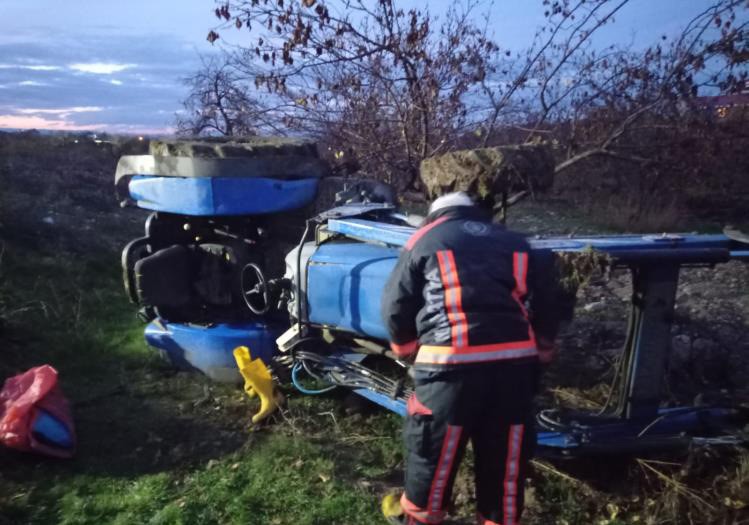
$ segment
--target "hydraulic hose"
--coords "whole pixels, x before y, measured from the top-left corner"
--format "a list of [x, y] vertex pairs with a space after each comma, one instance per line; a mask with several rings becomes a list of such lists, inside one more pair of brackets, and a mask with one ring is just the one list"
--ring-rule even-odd
[[328, 387], [321, 389], [316, 390], [308, 389], [304, 387], [300, 384], [297, 376], [300, 369], [302, 369], [302, 363], [297, 363], [292, 367], [291, 376], [292, 382], [295, 388], [302, 393], [308, 395], [320, 395], [331, 391], [338, 387], [334, 384]]

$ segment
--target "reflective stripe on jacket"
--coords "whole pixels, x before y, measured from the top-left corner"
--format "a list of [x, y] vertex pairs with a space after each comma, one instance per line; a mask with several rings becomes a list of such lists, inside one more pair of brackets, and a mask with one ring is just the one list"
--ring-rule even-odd
[[[554, 268], [551, 253], [546, 257], [531, 254], [530, 246], [523, 236], [490, 222], [488, 214], [479, 208], [471, 206], [459, 206], [441, 210], [428, 218], [428, 224], [417, 231], [407, 243], [385, 288], [382, 303], [382, 314], [388, 328], [394, 352], [403, 357], [417, 353], [416, 365], [437, 367], [513, 359], [537, 359], [536, 334], [553, 339], [557, 332], [558, 320], [553, 311]], [[532, 308], [525, 306], [529, 298]]]

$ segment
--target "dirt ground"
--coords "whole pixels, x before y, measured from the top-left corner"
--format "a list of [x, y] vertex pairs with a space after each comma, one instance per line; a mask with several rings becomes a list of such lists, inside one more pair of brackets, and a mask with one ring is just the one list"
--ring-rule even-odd
[[[378, 522], [377, 500], [384, 491], [398, 489], [403, 462], [399, 434], [400, 419], [337, 394], [323, 399], [298, 397], [288, 390], [289, 403], [269, 426], [251, 429], [247, 420], [256, 407], [237, 387], [213, 384], [197, 375], [173, 371], [142, 343], [142, 327], [120, 288], [118, 252], [127, 241], [141, 235], [145, 211], [119, 208], [114, 197], [113, 177], [120, 146], [82, 141], [0, 136], [0, 379], [41, 362], [51, 362], [60, 370], [65, 391], [74, 403], [80, 453], [68, 464], [0, 450], [0, 523], [251, 523], [342, 524]], [[528, 524], [749, 524], [749, 453], [742, 447], [699, 447], [684, 454], [536, 463], [528, 484]], [[749, 406], [749, 266], [733, 262], [713, 268], [683, 269], [672, 335], [672, 354], [662, 404], [729, 402]], [[579, 291], [575, 319], [562, 334], [559, 356], [544, 378], [542, 404], [595, 410], [603, 404], [621, 352], [630, 295], [630, 276], [619, 270], [608, 276], [598, 276]], [[581, 234], [605, 231], [582, 212], [555, 198], [520, 204], [510, 215], [510, 226], [531, 233]], [[469, 455], [456, 487], [456, 524], [472, 523], [473, 502]]]

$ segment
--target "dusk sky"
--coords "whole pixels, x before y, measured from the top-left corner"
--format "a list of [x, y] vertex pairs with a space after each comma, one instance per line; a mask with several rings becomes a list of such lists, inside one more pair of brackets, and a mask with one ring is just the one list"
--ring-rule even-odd
[[[204, 39], [214, 23], [212, 0], [0, 0], [0, 128], [27, 128], [69, 130], [96, 130], [123, 133], [168, 134], [187, 92], [182, 80], [200, 66], [200, 55], [218, 51]], [[615, 42], [645, 46], [663, 34], [671, 34], [696, 13], [710, 4], [710, 0], [633, 0], [599, 39], [600, 45]], [[529, 44], [536, 26], [542, 21], [541, 0], [496, 0], [491, 11], [495, 39], [504, 47], [519, 49]], [[428, 1], [431, 10], [438, 12], [448, 4], [448, 0]], [[240, 34], [226, 31], [219, 42], [240, 38]], [[407, 5], [420, 4], [414, 0]]]

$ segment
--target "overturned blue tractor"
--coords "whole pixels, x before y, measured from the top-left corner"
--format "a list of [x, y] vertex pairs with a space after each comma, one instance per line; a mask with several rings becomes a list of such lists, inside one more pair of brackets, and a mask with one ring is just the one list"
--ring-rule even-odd
[[[408, 364], [398, 361], [388, 348], [386, 329], [380, 315], [380, 296], [401, 249], [416, 227], [415, 217], [398, 212], [390, 189], [380, 183], [334, 179], [311, 143], [291, 140], [257, 139], [250, 141], [152, 142], [149, 155], [122, 156], [117, 169], [116, 186], [121, 202], [152, 211], [145, 223], [145, 236], [128, 243], [122, 255], [125, 289], [148, 323], [145, 333], [148, 344], [164, 352], [176, 366], [198, 369], [216, 381], [234, 382], [241, 379], [233, 351], [241, 346], [276, 374], [288, 377], [301, 392], [311, 393], [299, 375], [310, 376], [333, 387], [345, 387], [396, 413], [404, 414], [409, 389]], [[746, 409], [731, 406], [661, 407], [660, 394], [670, 347], [670, 334], [680, 267], [749, 260], [749, 245], [738, 235], [622, 235], [618, 236], [531, 238], [532, 249], [562, 253], [603, 253], [608, 264], [631, 270], [633, 286], [627, 337], [611, 398], [605, 409], [595, 413], [546, 409], [537, 414], [539, 453], [568, 456], [684, 446], [694, 442], [735, 443], [742, 439], [739, 430], [749, 419]], [[436, 173], [426, 185], [431, 194], [465, 188], [492, 196], [505, 195], [497, 204], [506, 211], [508, 192], [516, 185], [533, 192], [549, 184], [542, 153], [513, 148], [448, 156], [432, 161], [428, 168]]]

